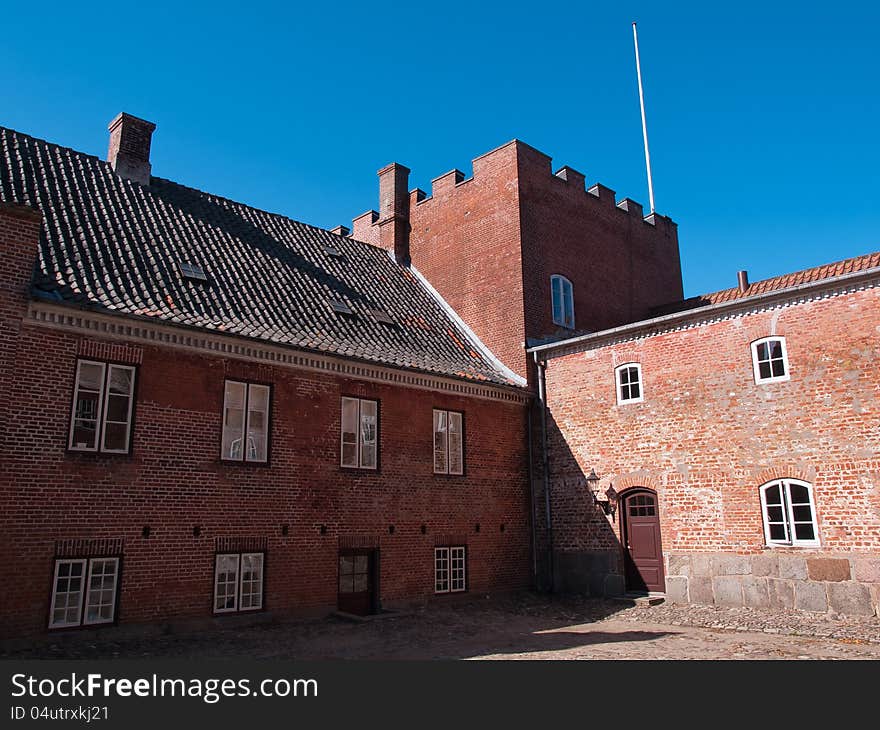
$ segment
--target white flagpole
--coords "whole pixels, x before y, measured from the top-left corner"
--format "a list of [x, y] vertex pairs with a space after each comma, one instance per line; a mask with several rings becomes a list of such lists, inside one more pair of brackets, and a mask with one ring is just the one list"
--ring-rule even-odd
[[643, 135], [647, 175], [649, 197], [650, 211], [652, 215], [655, 211], [654, 196], [647, 131], [644, 98], [641, 74], [638, 41], [636, 23], [632, 23], [634, 42], [636, 63]]

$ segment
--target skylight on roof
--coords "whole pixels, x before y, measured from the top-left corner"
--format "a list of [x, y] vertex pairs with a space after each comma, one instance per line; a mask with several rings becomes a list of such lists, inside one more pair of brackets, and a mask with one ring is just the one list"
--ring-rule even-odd
[[329, 304], [335, 313], [351, 315], [354, 313], [349, 306], [343, 302], [339, 300], [330, 300]]
[[202, 282], [207, 282], [208, 279], [203, 268], [199, 265], [180, 261], [178, 264], [182, 277], [185, 279]]
[[323, 248], [324, 252], [329, 256], [336, 258], [344, 258], [344, 255], [342, 251], [336, 247], [331, 245], [325, 245]]
[[388, 325], [391, 325], [395, 324], [394, 320], [384, 310], [378, 309], [371, 309], [370, 313], [377, 322]]

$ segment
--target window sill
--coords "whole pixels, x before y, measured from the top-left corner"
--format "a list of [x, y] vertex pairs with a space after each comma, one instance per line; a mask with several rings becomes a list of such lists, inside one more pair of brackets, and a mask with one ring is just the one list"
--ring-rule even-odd
[[271, 466], [271, 461], [250, 461], [227, 459], [220, 458], [217, 463], [226, 466], [256, 468], [267, 468]]

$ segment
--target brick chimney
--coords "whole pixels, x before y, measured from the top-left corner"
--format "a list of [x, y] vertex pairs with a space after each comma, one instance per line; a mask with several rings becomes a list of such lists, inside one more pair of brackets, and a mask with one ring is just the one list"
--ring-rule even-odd
[[410, 264], [410, 198], [408, 188], [409, 169], [397, 163], [392, 163], [378, 171], [379, 181], [380, 207], [378, 223], [380, 230], [380, 245], [384, 248], [393, 251], [396, 261], [400, 264], [406, 266]]
[[108, 126], [110, 136], [107, 160], [119, 176], [144, 185], [149, 185], [151, 173], [150, 155], [151, 139], [155, 124], [125, 113], [120, 113]]

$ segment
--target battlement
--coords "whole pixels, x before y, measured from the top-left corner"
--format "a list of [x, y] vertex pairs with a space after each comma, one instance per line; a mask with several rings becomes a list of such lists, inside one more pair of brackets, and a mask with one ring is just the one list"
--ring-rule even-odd
[[[459, 194], [468, 194], [467, 189], [471, 184], [492, 185], [502, 178], [535, 188], [545, 187], [559, 191], [571, 191], [572, 196], [582, 195], [586, 205], [598, 204], [633, 218], [640, 218], [646, 225], [667, 230], [676, 225], [670, 218], [655, 213], [645, 216], [643, 205], [627, 197], [618, 201], [614, 190], [597, 182], [588, 187], [585, 174], [567, 165], [562, 166], [553, 174], [551, 165], [552, 158], [539, 150], [519, 140], [515, 139], [472, 159], [472, 174], [469, 178], [461, 170], [453, 169], [432, 179], [430, 195], [418, 188], [409, 192], [410, 207], [436, 205], [438, 200], [446, 201]], [[377, 223], [378, 218], [367, 219], [366, 213], [353, 221], [353, 237], [372, 242], [375, 237], [366, 229]]]

